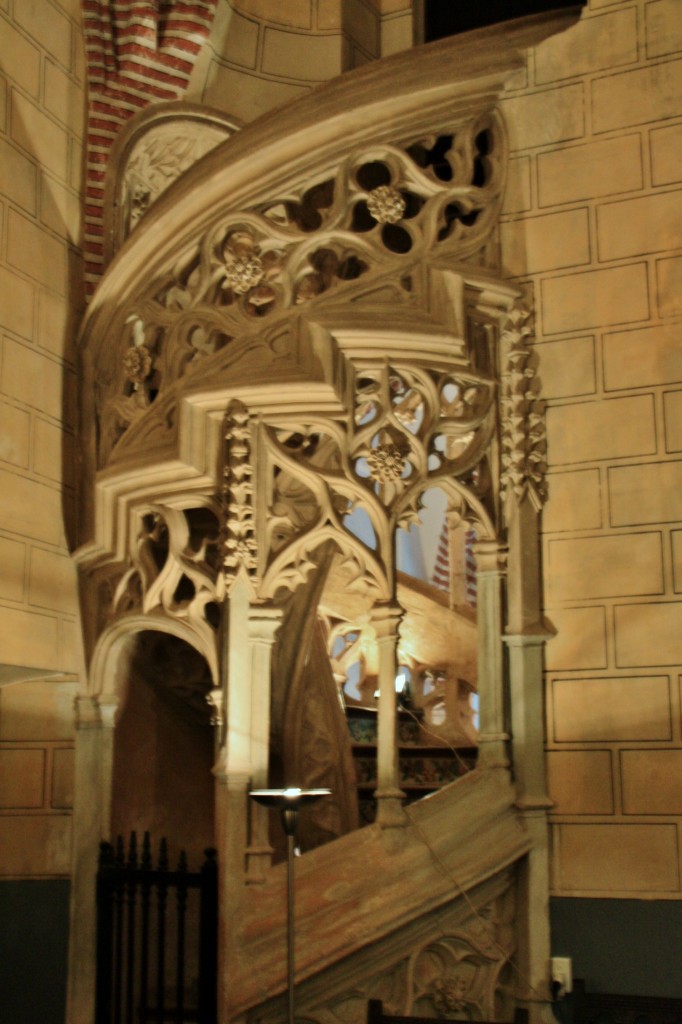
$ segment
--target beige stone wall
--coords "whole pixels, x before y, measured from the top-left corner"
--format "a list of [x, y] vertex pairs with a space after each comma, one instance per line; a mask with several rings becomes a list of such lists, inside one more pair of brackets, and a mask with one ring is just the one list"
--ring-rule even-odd
[[73, 700], [80, 657], [75, 571], [68, 554], [65, 523], [73, 516], [73, 439], [75, 400], [74, 326], [79, 316], [82, 291], [79, 251], [84, 107], [83, 53], [78, 0], [0, 0], [0, 46], [3, 52], [0, 85], [0, 521], [0, 878], [69, 874], [73, 744]]
[[219, 0], [211, 36], [198, 59], [190, 81], [187, 98], [215, 107], [244, 122], [248, 122], [270, 109], [293, 100], [314, 86], [363, 63], [409, 47], [413, 42], [413, 0], [286, 0]]
[[533, 297], [536, 313], [538, 371], [547, 404], [550, 497], [543, 518], [543, 549], [546, 622], [557, 631], [547, 650], [547, 755], [553, 810], [553, 888], [556, 895], [681, 897], [682, 751], [680, 708], [682, 669], [682, 6], [679, 0], [591, 0], [578, 26], [538, 47], [504, 100], [512, 152], [511, 175], [501, 236], [502, 265]]

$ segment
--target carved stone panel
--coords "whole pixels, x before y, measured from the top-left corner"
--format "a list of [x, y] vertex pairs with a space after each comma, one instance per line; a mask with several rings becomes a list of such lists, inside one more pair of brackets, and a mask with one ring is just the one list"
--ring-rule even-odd
[[225, 140], [239, 128], [238, 124], [221, 112], [205, 107], [179, 101], [153, 105], [128, 122], [114, 143], [107, 169], [104, 214], [105, 222], [106, 262], [110, 260], [156, 200], [181, 174], [217, 145]]

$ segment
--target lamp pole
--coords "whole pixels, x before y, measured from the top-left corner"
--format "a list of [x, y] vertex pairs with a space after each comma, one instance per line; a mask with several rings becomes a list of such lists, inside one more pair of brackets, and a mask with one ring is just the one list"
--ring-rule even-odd
[[279, 809], [283, 828], [287, 839], [287, 987], [288, 1007], [287, 1024], [294, 1024], [295, 931], [294, 863], [298, 814], [303, 804], [310, 804], [331, 793], [330, 789], [323, 788], [304, 790], [298, 787], [289, 787], [285, 789], [259, 789], [250, 791], [250, 797], [261, 805]]

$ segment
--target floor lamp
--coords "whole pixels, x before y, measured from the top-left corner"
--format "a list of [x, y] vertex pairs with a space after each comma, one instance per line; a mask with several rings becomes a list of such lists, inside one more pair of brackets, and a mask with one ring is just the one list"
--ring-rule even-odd
[[266, 807], [279, 809], [283, 828], [287, 838], [287, 966], [288, 1024], [294, 1024], [294, 968], [295, 946], [294, 889], [294, 861], [298, 813], [302, 806], [312, 803], [331, 793], [331, 789], [321, 788], [304, 790], [297, 787], [291, 787], [284, 789], [259, 789], [250, 791], [250, 797], [258, 803]]

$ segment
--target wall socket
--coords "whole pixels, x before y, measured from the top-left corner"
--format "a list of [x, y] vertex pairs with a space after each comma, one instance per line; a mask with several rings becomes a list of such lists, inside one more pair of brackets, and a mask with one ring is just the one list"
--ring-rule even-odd
[[556, 999], [560, 998], [572, 992], [572, 959], [569, 957], [552, 957], [550, 963], [552, 988]]

